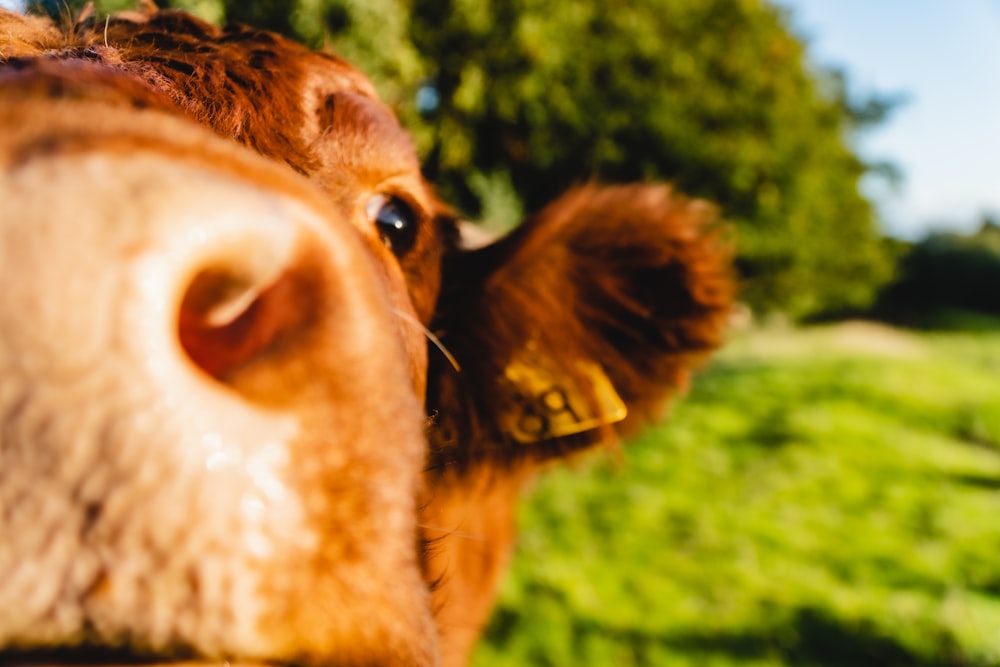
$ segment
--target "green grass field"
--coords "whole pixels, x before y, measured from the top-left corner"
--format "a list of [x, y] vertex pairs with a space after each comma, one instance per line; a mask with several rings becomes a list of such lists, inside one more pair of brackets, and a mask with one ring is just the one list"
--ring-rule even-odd
[[849, 323], [807, 330], [777, 329], [741, 334], [697, 380], [690, 395], [673, 407], [669, 420], [628, 445], [621, 456], [601, 454], [549, 473], [524, 505], [515, 564], [475, 663], [478, 667], [570, 665], [811, 666], [1000, 665], [1000, 330], [958, 334], [915, 334], [869, 324]]

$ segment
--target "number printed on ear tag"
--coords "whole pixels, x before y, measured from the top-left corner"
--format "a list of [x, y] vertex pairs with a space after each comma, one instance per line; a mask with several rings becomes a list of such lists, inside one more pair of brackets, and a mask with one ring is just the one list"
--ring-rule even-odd
[[588, 401], [584, 392], [569, 378], [561, 377], [550, 371], [540, 357], [529, 352], [511, 362], [505, 370], [505, 380], [512, 386], [513, 400], [503, 416], [503, 424], [507, 432], [515, 441], [526, 444], [577, 434], [622, 421], [627, 416], [627, 408], [610, 381], [599, 365], [590, 361], [578, 363], [578, 369], [583, 377], [590, 382], [593, 401]]

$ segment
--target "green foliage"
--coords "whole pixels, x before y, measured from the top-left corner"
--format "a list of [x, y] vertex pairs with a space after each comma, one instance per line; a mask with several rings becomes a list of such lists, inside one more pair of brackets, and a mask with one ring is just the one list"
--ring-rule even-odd
[[[964, 312], [1000, 319], [1000, 290], [995, 289], [1000, 283], [1000, 226], [988, 219], [975, 234], [937, 233], [913, 245], [901, 259], [897, 278], [881, 294], [875, 311], [879, 316], [898, 322], [933, 328], [953, 328], [956, 314]], [[1000, 324], [1000, 320], [993, 318], [993, 326]]]
[[[746, 300], [759, 310], [782, 310], [796, 318], [866, 306], [891, 273], [893, 257], [879, 241], [874, 210], [857, 188], [864, 174], [892, 172], [885, 165], [865, 165], [849, 145], [856, 130], [884, 119], [894, 100], [875, 98], [852, 105], [841, 73], [810, 69], [802, 43], [791, 34], [784, 11], [762, 0], [257, 0], [167, 0], [163, 3], [193, 9], [212, 19], [240, 20], [295, 36], [315, 46], [329, 45], [365, 70], [415, 134], [428, 174], [447, 198], [470, 216], [495, 215], [494, 226], [512, 221], [522, 210], [534, 211], [572, 183], [595, 178], [606, 181], [669, 180], [687, 193], [717, 202], [734, 227]], [[118, 8], [123, 0], [101, 0], [100, 9]], [[437, 103], [418, 106], [419, 94]]]
[[996, 334], [914, 335], [872, 325], [852, 324], [804, 331], [764, 330], [738, 339], [696, 383], [690, 396], [674, 408], [670, 420], [627, 446], [620, 458], [595, 457], [585, 466], [555, 471], [544, 479], [523, 511], [514, 569], [474, 665], [524, 665], [888, 667], [947, 665], [1000, 665], [1000, 568], [994, 555], [1000, 550], [1000, 417], [1000, 337]]
[[476, 214], [479, 200], [471, 182], [478, 172], [506, 172], [530, 211], [576, 180], [595, 178], [613, 181], [668, 179], [686, 192], [718, 202], [737, 230], [737, 245], [747, 286], [744, 297], [757, 307], [784, 310], [798, 316], [865, 304], [891, 270], [891, 260], [878, 240], [871, 205], [858, 193], [857, 182], [868, 169], [847, 146], [851, 132], [865, 122], [880, 120], [890, 102], [875, 99], [855, 110], [847, 101], [842, 75], [809, 72], [800, 43], [790, 34], [783, 14], [766, 3], [750, 0], [643, 0], [627, 3], [610, 0], [529, 0], [482, 2], [415, 0], [412, 35], [422, 54], [437, 67], [432, 81], [443, 102], [429, 122], [437, 126], [435, 141], [428, 152], [427, 170], [453, 199]]

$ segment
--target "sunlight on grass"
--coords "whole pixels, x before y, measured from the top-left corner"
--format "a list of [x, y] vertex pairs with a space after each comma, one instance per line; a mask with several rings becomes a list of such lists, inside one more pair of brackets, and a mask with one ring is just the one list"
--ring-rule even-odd
[[1000, 355], [1000, 333], [921, 335], [857, 323], [802, 331], [784, 329], [743, 334], [702, 374], [687, 399], [675, 406], [668, 424], [652, 429], [625, 448], [624, 463], [603, 455], [546, 476], [525, 507], [514, 569], [475, 665], [865, 665], [1000, 665]]

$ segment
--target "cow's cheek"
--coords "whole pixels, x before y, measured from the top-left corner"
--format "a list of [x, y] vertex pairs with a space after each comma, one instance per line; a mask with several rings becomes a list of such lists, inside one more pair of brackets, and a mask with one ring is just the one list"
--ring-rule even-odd
[[[423, 454], [421, 411], [387, 297], [359, 242], [337, 232], [313, 210], [220, 173], [141, 154], [129, 157], [85, 154], [24, 164], [0, 179], [0, 267], [3, 286], [0, 326], [0, 645], [41, 647], [85, 642], [147, 651], [277, 661], [318, 661], [324, 656], [384, 656], [403, 665], [431, 662], [434, 634], [414, 555], [415, 485]], [[313, 314], [277, 323], [276, 334], [220, 368], [207, 368], [178, 333], [185, 295], [206, 270], [228, 274], [236, 285], [268, 285], [304, 265], [303, 275], [320, 274], [295, 288]]]

